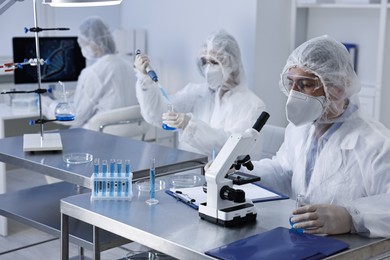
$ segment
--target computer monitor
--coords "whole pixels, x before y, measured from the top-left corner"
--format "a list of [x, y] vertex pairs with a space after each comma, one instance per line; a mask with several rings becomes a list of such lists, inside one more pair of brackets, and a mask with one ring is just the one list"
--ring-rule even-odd
[[[77, 37], [39, 37], [40, 53], [40, 58], [49, 62], [41, 66], [41, 82], [77, 81], [79, 74], [86, 64], [85, 58], [82, 55], [81, 50], [77, 42]], [[36, 58], [36, 45], [34, 37], [13, 37], [13, 53], [14, 63], [20, 63], [27, 59]], [[36, 66], [25, 65], [21, 68], [14, 69], [14, 83], [16, 84], [37, 83], [38, 81]]]

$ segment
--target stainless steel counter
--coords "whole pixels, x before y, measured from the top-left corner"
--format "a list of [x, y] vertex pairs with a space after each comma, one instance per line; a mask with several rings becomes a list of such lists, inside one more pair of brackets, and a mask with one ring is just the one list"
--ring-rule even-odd
[[[73, 128], [59, 131], [62, 139], [63, 151], [57, 152], [23, 152], [23, 136], [9, 137], [0, 140], [0, 161], [11, 164], [60, 179], [66, 182], [61, 184], [41, 186], [36, 188], [9, 193], [0, 194], [0, 214], [32, 226], [54, 235], [60, 235], [60, 214], [59, 209], [60, 199], [77, 193], [72, 186], [92, 188], [91, 177], [93, 169], [93, 162], [82, 164], [68, 164], [63, 161], [63, 155], [70, 153], [87, 153], [92, 154], [94, 158], [107, 159], [115, 159], [130, 160], [134, 180], [149, 178], [150, 159], [155, 158], [156, 176], [163, 176], [173, 173], [198, 168], [202, 168], [207, 161], [207, 156], [197, 154], [157, 145], [89, 130]], [[79, 229], [80, 221], [71, 222], [73, 232], [71, 241], [85, 248], [92, 244], [92, 226], [83, 228], [88, 231], [81, 234]], [[130, 241], [105, 232], [101, 234], [103, 239], [99, 244], [101, 251]]]
[[68, 153], [87, 153], [92, 154], [94, 158], [107, 159], [120, 159], [124, 160], [129, 159], [131, 163], [131, 168], [134, 175], [134, 180], [149, 178], [150, 159], [155, 158], [156, 176], [160, 176], [195, 168], [201, 168], [207, 161], [207, 156], [192, 153], [154, 144], [106, 134], [94, 131], [79, 128], [60, 130], [63, 147], [63, 151], [57, 152], [53, 151], [47, 152], [23, 152], [23, 136], [11, 137], [0, 140], [0, 161], [28, 169], [72, 183], [88, 188], [92, 188], [90, 176], [92, 175], [93, 167], [93, 163], [79, 164], [68, 164], [63, 161], [62, 156]]
[[[218, 247], [237, 240], [278, 227], [289, 227], [288, 219], [296, 202], [292, 200], [283, 200], [259, 203], [255, 203], [258, 214], [256, 223], [241, 227], [227, 228], [210, 223], [200, 219], [198, 211], [174, 199], [163, 192], [156, 193], [156, 198], [161, 202], [154, 206], [149, 206], [144, 202], [148, 197], [148, 192], [137, 192], [131, 202], [121, 201], [98, 201], [90, 202], [90, 193], [69, 197], [61, 200], [62, 230], [62, 259], [68, 259], [68, 220], [74, 218], [89, 223], [95, 227], [95, 241], [99, 241], [99, 229], [106, 230], [179, 259], [211, 259], [204, 252], [213, 248]], [[369, 239], [355, 235], [348, 234], [333, 237], [344, 241], [350, 245], [350, 249], [344, 253], [337, 255], [342, 259], [343, 255], [347, 255], [346, 259], [354, 254], [351, 259], [359, 259], [358, 255], [363, 255], [362, 250], [370, 255], [382, 253], [390, 248], [390, 241], [385, 239]], [[95, 259], [101, 259], [97, 249], [94, 253]]]

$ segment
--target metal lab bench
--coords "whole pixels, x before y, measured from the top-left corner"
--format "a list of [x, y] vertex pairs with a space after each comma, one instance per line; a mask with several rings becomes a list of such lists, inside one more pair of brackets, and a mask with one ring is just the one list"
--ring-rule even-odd
[[[205, 251], [278, 227], [284, 227], [289, 228], [289, 219], [291, 212], [295, 207], [295, 201], [290, 199], [258, 203], [254, 203], [258, 214], [256, 222], [242, 227], [226, 228], [200, 219], [198, 211], [180, 202], [163, 192], [155, 193], [160, 203], [151, 207], [144, 202], [148, 197], [148, 192], [138, 192], [131, 202], [115, 201], [97, 201], [91, 202], [89, 193], [72, 196], [61, 200], [62, 232], [61, 238], [62, 260], [68, 259], [69, 241], [69, 232], [68, 223], [74, 219], [80, 220], [94, 226], [94, 260], [100, 259], [99, 244], [103, 230], [109, 231], [113, 233], [179, 259], [214, 259], [204, 254]], [[381, 254], [390, 250], [390, 240], [385, 238], [370, 239], [354, 234], [346, 234], [331, 237], [344, 241], [350, 245], [348, 250], [329, 257], [335, 259], [367, 259], [372, 256]]]
[[[158, 145], [106, 134], [88, 130], [74, 128], [59, 131], [63, 145], [63, 151], [57, 152], [23, 152], [23, 136], [11, 137], [0, 140], [0, 161], [11, 164], [63, 180], [64, 182], [42, 186], [0, 195], [0, 214], [19, 221], [59, 237], [60, 231], [60, 199], [85, 192], [85, 188], [89, 190], [92, 186], [90, 177], [93, 170], [93, 163], [73, 165], [64, 163], [62, 156], [68, 153], [91, 153], [95, 158], [106, 159], [129, 159], [131, 163], [131, 168], [134, 175], [133, 181], [149, 178], [150, 158], [156, 158], [156, 176], [162, 176], [191, 169], [202, 168], [207, 161], [206, 156], [183, 151]], [[86, 248], [93, 249], [92, 226], [76, 221], [69, 226], [73, 227], [71, 242]], [[121, 237], [105, 232], [100, 246], [101, 250], [108, 249], [129, 242]]]

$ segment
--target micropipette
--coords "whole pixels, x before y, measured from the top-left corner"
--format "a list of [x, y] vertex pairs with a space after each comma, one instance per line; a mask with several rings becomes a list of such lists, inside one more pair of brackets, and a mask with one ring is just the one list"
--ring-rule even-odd
[[[168, 103], [168, 112], [173, 112], [173, 106], [167, 93], [161, 84], [158, 80], [157, 74], [155, 72], [150, 66], [149, 63], [145, 69], [150, 78], [155, 82], [156, 82], [159, 88], [161, 93]], [[162, 127], [165, 130], [176, 130], [176, 128], [174, 128], [170, 127], [165, 124], [163, 124]], [[141, 53], [141, 51], [139, 49], [136, 51], [136, 55], [142, 54]]]

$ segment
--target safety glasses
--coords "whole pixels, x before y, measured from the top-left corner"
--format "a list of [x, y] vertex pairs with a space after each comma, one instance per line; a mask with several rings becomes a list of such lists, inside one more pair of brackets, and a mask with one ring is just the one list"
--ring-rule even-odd
[[209, 64], [218, 65], [219, 63], [219, 62], [211, 58], [202, 57], [201, 60], [202, 67], [203, 66], [207, 64]]
[[323, 86], [322, 85], [320, 79], [317, 77], [312, 77], [302, 76], [286, 73], [285, 72], [282, 76], [282, 83], [284, 87], [287, 91], [288, 92], [296, 86], [296, 89], [301, 92], [305, 94], [312, 94], [318, 89]]

